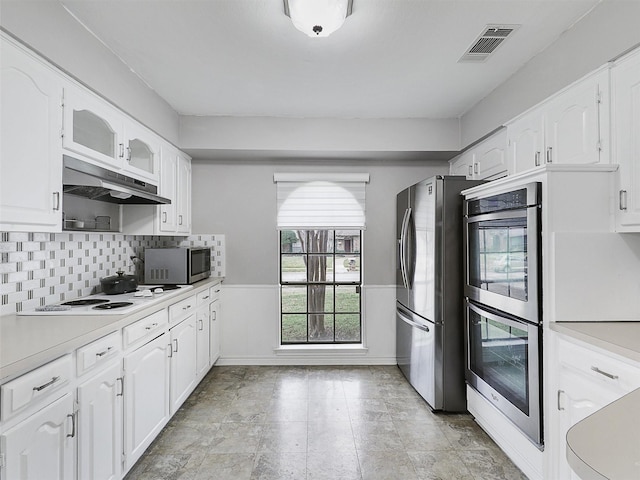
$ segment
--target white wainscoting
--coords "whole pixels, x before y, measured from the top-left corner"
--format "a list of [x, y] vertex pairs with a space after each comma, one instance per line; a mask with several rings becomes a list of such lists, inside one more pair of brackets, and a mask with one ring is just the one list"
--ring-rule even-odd
[[279, 349], [279, 287], [275, 285], [223, 285], [221, 303], [222, 333], [221, 343], [222, 349], [217, 365], [390, 365], [396, 364], [395, 351], [395, 286], [363, 286], [363, 348], [356, 349], [352, 346], [320, 349], [307, 348], [301, 351]]

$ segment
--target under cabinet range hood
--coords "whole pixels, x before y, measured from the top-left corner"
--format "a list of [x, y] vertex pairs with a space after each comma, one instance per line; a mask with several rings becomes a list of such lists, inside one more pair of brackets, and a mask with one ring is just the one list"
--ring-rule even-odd
[[171, 200], [158, 195], [156, 186], [141, 180], [97, 166], [63, 154], [63, 193], [83, 197], [98, 201], [121, 204], [170, 204]]

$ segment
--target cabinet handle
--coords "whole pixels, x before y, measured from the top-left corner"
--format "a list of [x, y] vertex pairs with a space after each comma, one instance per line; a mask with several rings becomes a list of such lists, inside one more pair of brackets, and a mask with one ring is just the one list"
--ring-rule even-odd
[[167, 222], [167, 212], [165, 211], [166, 212], [162, 212], [163, 218], [162, 222], [165, 223]]
[[173, 357], [173, 349], [171, 344], [172, 343], [168, 344], [169, 349], [169, 353], [168, 357], [170, 358]]
[[33, 390], [38, 392], [52, 385], [60, 379], [60, 376], [55, 376], [48, 382], [46, 382], [46, 383], [36, 387], [33, 387]]
[[202, 331], [203, 329], [203, 321], [204, 320], [200, 319], [199, 318], [200, 326], [199, 330]]
[[191, 305], [186, 305], [188, 306], [183, 307], [183, 311], [185, 311], [191, 308]]
[[111, 351], [113, 347], [110, 346], [105, 350], [96, 353], [96, 356], [101, 357], [105, 355]]
[[617, 375], [611, 374], [607, 372], [601, 370], [597, 367], [595, 366], [591, 366], [591, 370], [595, 372], [605, 376], [609, 378], [614, 380], [619, 378], [619, 376]]
[[627, 209], [627, 191], [625, 190], [620, 190], [619, 193], [619, 210], [624, 211], [628, 210]]
[[479, 162], [474, 162], [473, 166], [474, 174], [478, 174], [479, 172]]
[[53, 210], [55, 211], [59, 211], [60, 209], [60, 192], [58, 191], [54, 192], [53, 193]]
[[158, 323], [154, 323], [144, 328], [147, 330], [150, 330], [154, 328], [158, 325]]
[[535, 154], [535, 166], [540, 166], [540, 156], [541, 152], [540, 151], [536, 151]]
[[175, 348], [173, 351], [173, 353], [177, 353], [178, 351], [178, 339], [175, 339], [173, 340]]
[[205, 300], [209, 298], [209, 295], [208, 295], [204, 297], [203, 296], [203, 300]]
[[547, 147], [546, 156], [546, 162], [548, 163], [552, 163], [552, 147]]
[[131, 160], [131, 158], [132, 152], [130, 147], [128, 147], [126, 148], [127, 154], [126, 159], [129, 163]]
[[473, 166], [471, 165], [468, 166], [468, 171], [469, 171], [468, 175], [470, 178], [473, 174]]
[[212, 313], [213, 313], [212, 321], [216, 321], [217, 319], [217, 311], [214, 310]]
[[118, 377], [117, 379], [120, 383], [120, 393], [117, 393], [116, 396], [123, 396], [124, 392], [124, 377]]
[[67, 415], [67, 418], [71, 418], [72, 428], [72, 429], [71, 433], [66, 435], [66, 437], [70, 437], [71, 438], [75, 437], [76, 433], [76, 414], [75, 412]]
[[558, 390], [557, 393], [557, 409], [558, 411], [562, 411], [566, 409], [565, 408], [561, 406], [560, 399], [561, 399], [561, 395], [564, 393], [564, 390]]
[[181, 215], [179, 215], [179, 225], [182, 225], [183, 223], [183, 216]]
[[220, 289], [215, 290], [216, 293], [219, 293], [220, 291]]
[[124, 145], [125, 144], [121, 143], [119, 145], [119, 157], [122, 158], [124, 157]]

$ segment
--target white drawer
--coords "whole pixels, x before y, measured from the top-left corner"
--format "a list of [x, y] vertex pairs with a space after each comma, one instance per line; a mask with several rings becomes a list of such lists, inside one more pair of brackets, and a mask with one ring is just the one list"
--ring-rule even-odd
[[633, 364], [630, 360], [626, 361], [593, 346], [578, 344], [559, 338], [559, 358], [561, 363], [572, 370], [616, 389], [622, 394], [628, 393], [636, 388], [640, 387], [640, 365]]
[[121, 336], [120, 331], [116, 331], [89, 344], [78, 349], [77, 352], [77, 373], [80, 375], [93, 368], [100, 365], [105, 365], [108, 361], [116, 356], [121, 350]]
[[196, 300], [197, 306], [199, 306], [210, 303], [211, 299], [211, 293], [209, 288], [203, 291], [196, 294]]
[[189, 315], [194, 312], [197, 303], [195, 294], [185, 299], [170, 306], [169, 307], [169, 319], [171, 324], [173, 324]]
[[146, 338], [151, 339], [157, 333], [167, 326], [168, 320], [167, 311], [164, 309], [123, 328], [123, 340], [124, 348], [128, 348], [135, 343]]
[[210, 301], [215, 301], [220, 299], [221, 285], [222, 284], [218, 284], [213, 286], [209, 288], [210, 294]]
[[[6, 420], [12, 415], [28, 406], [39, 403], [43, 403], [47, 398], [51, 402], [64, 394], [60, 390], [69, 383], [73, 375], [72, 356], [69, 354], [48, 363], [1, 386], [2, 420]], [[58, 391], [59, 395], [52, 395]]]

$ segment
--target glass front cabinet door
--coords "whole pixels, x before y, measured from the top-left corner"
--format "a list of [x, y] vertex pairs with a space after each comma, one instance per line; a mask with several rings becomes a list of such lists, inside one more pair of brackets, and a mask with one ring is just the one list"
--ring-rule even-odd
[[136, 177], [142, 177], [151, 180], [157, 185], [159, 178], [159, 173], [160, 151], [161, 139], [141, 125], [134, 122], [127, 122], [125, 125], [125, 154], [123, 168]]
[[123, 134], [123, 116], [113, 107], [98, 97], [72, 87], [64, 90], [64, 124], [63, 147], [70, 150], [102, 163], [113, 169], [118, 169], [122, 168], [125, 155], [125, 146], [122, 142]]

